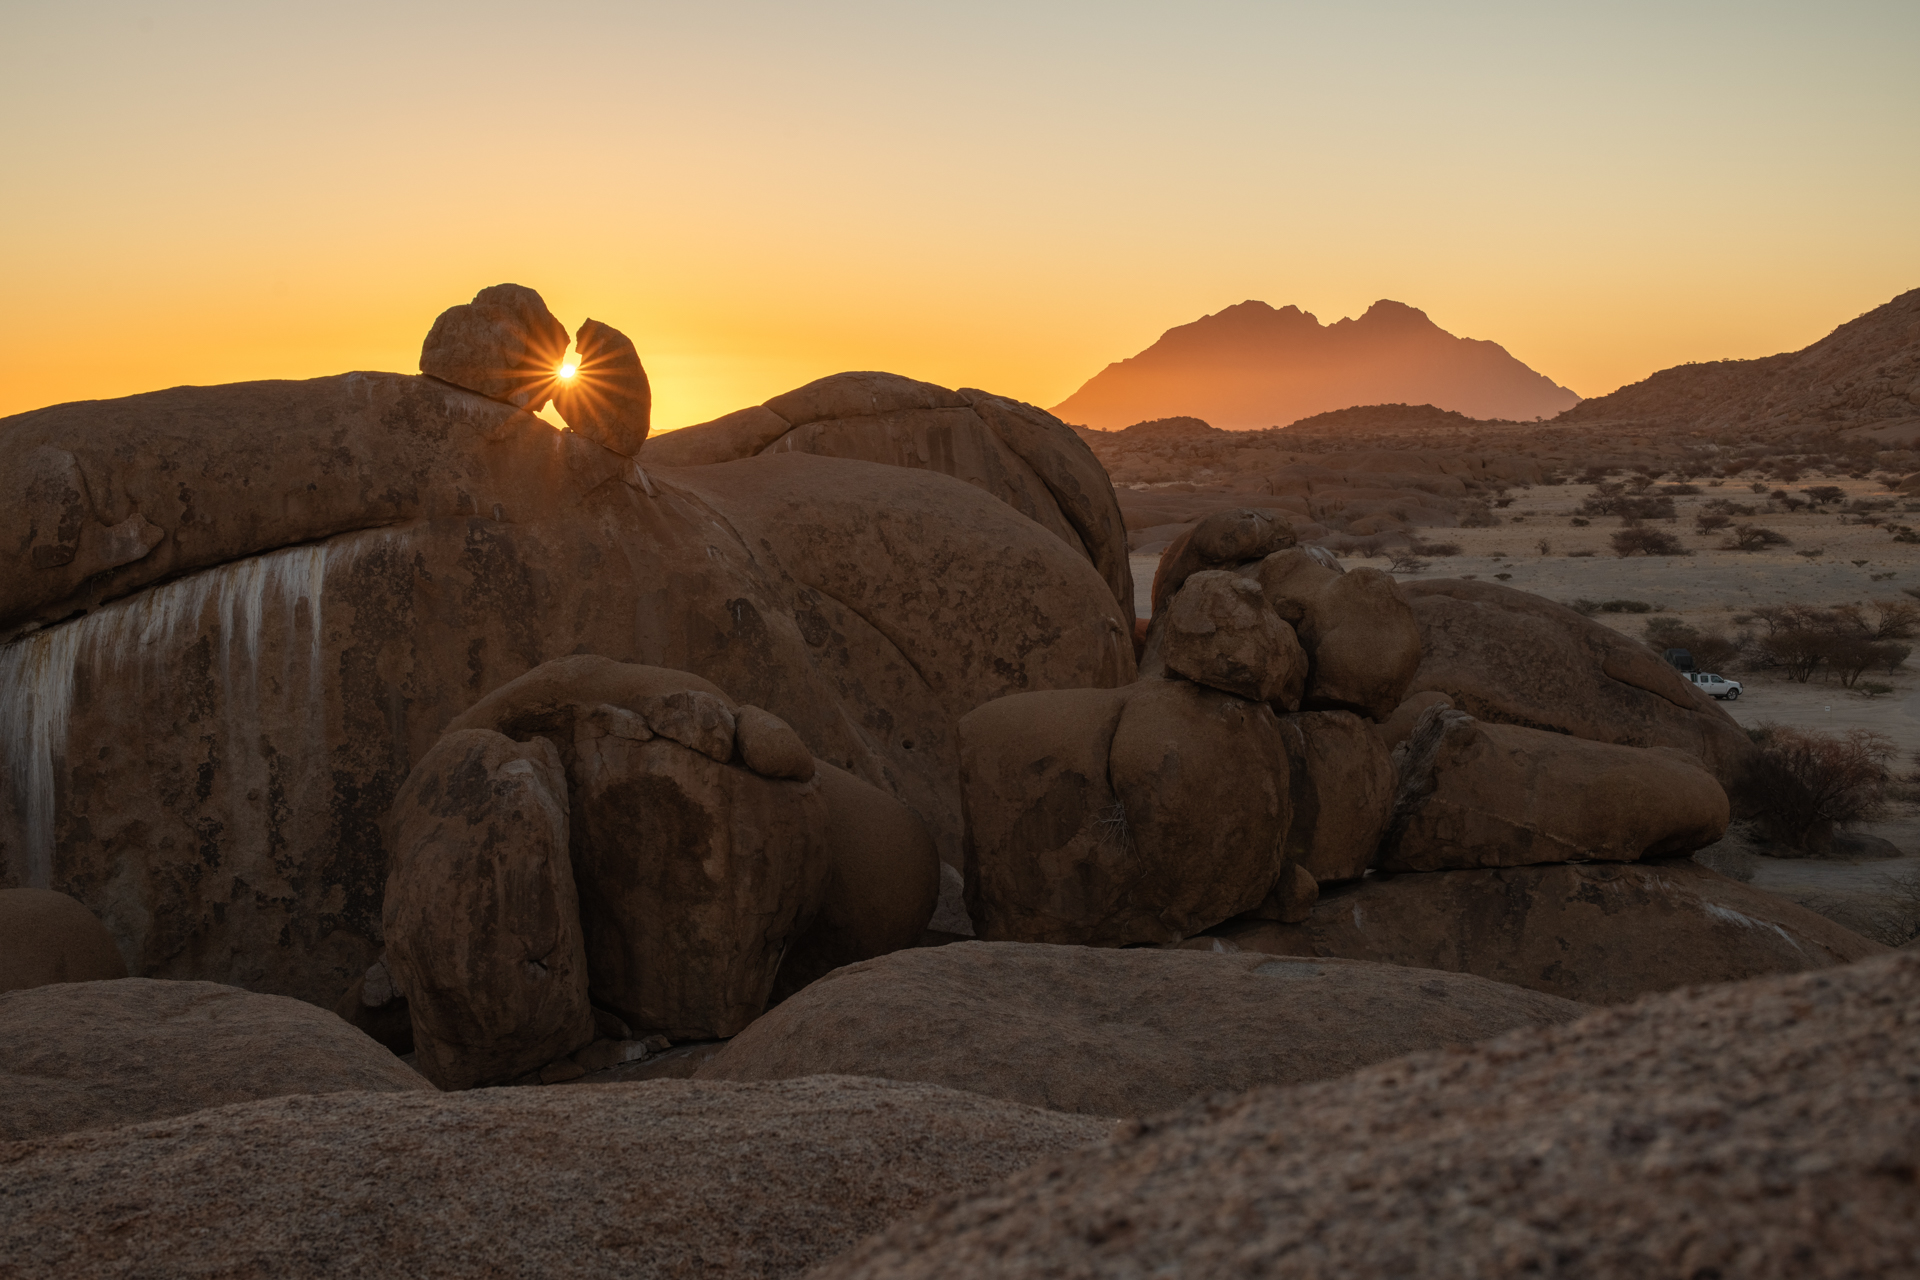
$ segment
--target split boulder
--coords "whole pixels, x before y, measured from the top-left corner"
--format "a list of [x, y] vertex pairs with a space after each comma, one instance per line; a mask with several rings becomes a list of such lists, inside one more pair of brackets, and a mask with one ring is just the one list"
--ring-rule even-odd
[[581, 325], [574, 340], [577, 362], [573, 377], [555, 382], [553, 400], [557, 412], [572, 430], [624, 456], [636, 458], [649, 434], [652, 397], [648, 378], [633, 343], [623, 332], [590, 318]]
[[385, 904], [386, 966], [407, 1001], [422, 1072], [442, 1088], [458, 1089], [509, 1081], [589, 1043], [594, 1037], [578, 899], [570, 857], [568, 785], [557, 749], [544, 737], [521, 744], [488, 729], [463, 729], [444, 736], [413, 769], [396, 800], [389, 822], [393, 855]]
[[481, 290], [470, 303], [449, 308], [437, 317], [424, 342], [420, 359], [421, 373], [531, 413], [542, 409], [551, 397], [569, 342], [566, 330], [549, 311], [537, 291], [515, 284], [501, 284]]

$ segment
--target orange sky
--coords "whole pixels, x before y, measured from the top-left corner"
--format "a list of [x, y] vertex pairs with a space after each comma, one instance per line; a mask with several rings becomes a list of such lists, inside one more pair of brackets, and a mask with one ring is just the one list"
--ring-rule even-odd
[[1386, 296], [1420, 307], [1453, 333], [1498, 341], [1542, 373], [1589, 396], [1678, 362], [1790, 350], [1920, 282], [1920, 86], [1905, 61], [1920, 43], [1920, 5], [1903, 4], [1522, 6], [1318, 5], [869, 4], [685, 6], [623, 4], [262, 6], [191, 1], [165, 9], [127, 4], [13, 5], [0, 20], [0, 133], [8, 163], [0, 245], [0, 412], [178, 384], [416, 367], [419, 342], [437, 311], [505, 279], [537, 287], [570, 328], [590, 314], [632, 335], [654, 379], [658, 428], [700, 421], [841, 368], [879, 368], [1051, 404], [1169, 327], [1251, 297], [1337, 319]]

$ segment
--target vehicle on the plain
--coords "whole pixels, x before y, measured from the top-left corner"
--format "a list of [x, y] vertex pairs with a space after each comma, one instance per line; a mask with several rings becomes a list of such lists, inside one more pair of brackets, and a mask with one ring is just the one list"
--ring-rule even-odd
[[1704, 692], [1718, 699], [1725, 700], [1737, 700], [1741, 695], [1743, 687], [1740, 682], [1728, 680], [1717, 674], [1701, 672], [1688, 672], [1685, 676]]

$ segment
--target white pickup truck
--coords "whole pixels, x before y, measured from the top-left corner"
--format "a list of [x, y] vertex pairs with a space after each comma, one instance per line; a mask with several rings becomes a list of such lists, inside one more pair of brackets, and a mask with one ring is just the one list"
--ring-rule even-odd
[[1704, 692], [1715, 698], [1723, 700], [1737, 700], [1741, 695], [1743, 687], [1740, 682], [1728, 680], [1717, 674], [1697, 672], [1685, 673], [1687, 678]]

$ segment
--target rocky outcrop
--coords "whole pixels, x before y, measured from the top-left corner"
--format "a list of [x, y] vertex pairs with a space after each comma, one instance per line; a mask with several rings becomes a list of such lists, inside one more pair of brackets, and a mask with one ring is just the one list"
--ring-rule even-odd
[[[1047, 1112], [932, 1086], [831, 1078], [756, 1085], [667, 1080], [563, 1089], [519, 1089], [433, 1096], [354, 1093], [273, 1100], [204, 1113], [188, 1124], [146, 1125], [10, 1149], [5, 1167], [9, 1209], [0, 1221], [0, 1254], [21, 1277], [121, 1274], [259, 1274], [301, 1279], [351, 1274], [678, 1277], [709, 1274], [757, 1280], [796, 1277], [908, 1212], [989, 1186], [1035, 1162], [1103, 1138], [1110, 1121]], [[131, 1194], [138, 1196], [138, 1230], [126, 1231]]]
[[537, 291], [513, 284], [501, 284], [481, 290], [472, 301], [441, 312], [424, 341], [419, 366], [423, 374], [529, 412], [538, 412], [551, 399], [569, 340], [565, 329], [547, 308]]
[[649, 433], [652, 398], [649, 380], [634, 345], [625, 333], [590, 318], [582, 323], [575, 338], [577, 362], [573, 376], [555, 382], [552, 398], [557, 412], [572, 430], [623, 456], [637, 457]]
[[823, 378], [749, 409], [653, 438], [642, 459], [650, 467], [700, 466], [763, 454], [799, 452], [939, 471], [995, 495], [1088, 558], [1099, 570], [1126, 618], [1134, 617], [1133, 589], [1124, 524], [1107, 475], [1085, 444], [1063, 422], [1032, 406], [971, 388], [955, 391], [884, 372], [847, 372]]
[[1289, 822], [1288, 760], [1277, 718], [1270, 709], [1184, 681], [1149, 679], [1120, 690], [1059, 691], [1015, 696], [984, 705], [961, 721], [963, 783], [967, 816], [966, 901], [978, 935], [987, 940], [1121, 945], [1175, 940], [1258, 906], [1286, 870], [1284, 844]]
[[568, 781], [556, 748], [544, 737], [523, 744], [486, 729], [465, 729], [443, 736], [410, 773], [389, 818], [392, 859], [384, 907], [387, 971], [408, 1005], [420, 1070], [439, 1087], [451, 1090], [513, 1080], [587, 1044], [594, 1036], [578, 898], [569, 849]]
[[1920, 955], [1898, 955], [1840, 970], [1680, 992], [1462, 1052], [1418, 1055], [1310, 1087], [1261, 1090], [1130, 1125], [1108, 1144], [1049, 1161], [964, 1203], [931, 1208], [818, 1272], [819, 1280], [928, 1280], [989, 1274], [1011, 1280], [1063, 1276], [1570, 1276], [1903, 1275], [1920, 1252], [1920, 1182], [1913, 1176], [1920, 1090], [1912, 1065], [1920, 1051]]
[[425, 378], [365, 373], [321, 380], [192, 388], [42, 410], [0, 422], [8, 457], [52, 448], [73, 462], [85, 527], [143, 519], [161, 532], [149, 553], [116, 569], [32, 568], [33, 519], [0, 494], [0, 591], [0, 684], [10, 769], [0, 781], [0, 883], [60, 888], [99, 914], [137, 973], [214, 978], [332, 1004], [377, 956], [388, 857], [380, 826], [407, 773], [460, 711], [543, 662], [583, 651], [693, 673], [792, 726], [814, 754], [887, 792], [916, 813], [949, 863], [962, 860], [956, 720], [977, 705], [1017, 691], [1124, 684], [1134, 674], [1128, 618], [1082, 554], [982, 490], [933, 472], [792, 452], [651, 477], [651, 495], [628, 459], [507, 405]]
[[1423, 656], [1409, 689], [1445, 693], [1459, 710], [1479, 719], [1629, 746], [1678, 748], [1701, 761], [1738, 803], [1756, 749], [1730, 715], [1641, 643], [1541, 597], [1486, 582], [1438, 579], [1401, 584], [1400, 590], [1412, 605]]
[[1380, 866], [1391, 871], [1425, 871], [1593, 860], [1622, 861], [1678, 856], [1712, 844], [1725, 834], [1731, 816], [1725, 791], [1695, 758], [1674, 749], [1619, 746], [1514, 726], [1482, 723], [1458, 711], [1436, 706], [1425, 714], [1395, 756], [1399, 783], [1392, 823], [1381, 851]]
[[126, 967], [112, 937], [92, 911], [68, 895], [37, 888], [0, 889], [0, 993], [52, 984], [119, 979], [127, 977]]
[[1304, 923], [1235, 923], [1213, 931], [1241, 948], [1269, 953], [1362, 959], [1480, 976], [1591, 1004], [1621, 1003], [1689, 984], [1735, 981], [1844, 964], [1882, 953], [1886, 948], [1782, 898], [1684, 861], [1662, 863], [1558, 865], [1378, 876], [1324, 893]]
[[1388, 754], [1367, 723], [1352, 713], [1336, 711], [1283, 716], [1279, 721], [1288, 755], [1291, 817], [1286, 842], [1287, 857], [1319, 882], [1360, 878], [1373, 863], [1394, 808], [1395, 774]]
[[295, 1094], [433, 1091], [433, 1086], [376, 1043], [329, 1012], [295, 1000], [203, 982], [169, 982], [135, 978], [44, 986], [0, 995], [0, 1139], [9, 1142], [79, 1130], [104, 1129], [182, 1115], [234, 1103]]
[[1115, 950], [1023, 944], [975, 942], [901, 952], [839, 970], [756, 1021], [699, 1071], [699, 1079], [762, 1081], [814, 1075], [854, 1075], [936, 1083], [1022, 1103], [1092, 1115], [1133, 1116], [1158, 1113], [1211, 1093], [1329, 1078], [1411, 1051], [1475, 1043], [1509, 1031], [1566, 1022], [1586, 1011], [1583, 1006], [1481, 979], [1380, 965], [1152, 949]]
[[1168, 606], [1162, 655], [1167, 672], [1253, 702], [1265, 702], [1282, 712], [1297, 710], [1308, 672], [1308, 660], [1292, 630], [1268, 607], [1258, 581], [1223, 571], [1203, 571], [1190, 576]]

